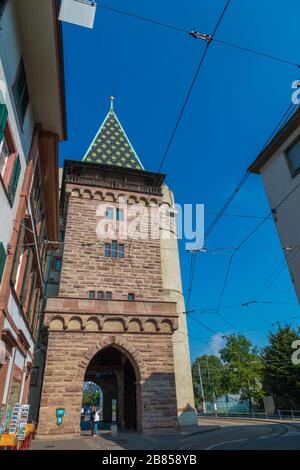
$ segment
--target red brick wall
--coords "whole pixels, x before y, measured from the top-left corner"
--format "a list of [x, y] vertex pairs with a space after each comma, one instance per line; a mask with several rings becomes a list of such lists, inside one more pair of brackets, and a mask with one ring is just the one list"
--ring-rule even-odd
[[[158, 239], [139, 240], [135, 238], [130, 251], [131, 264], [129, 257], [129, 240], [122, 241], [125, 246], [125, 259], [104, 258], [104, 244], [108, 239], [99, 239], [96, 233], [97, 223], [101, 220], [96, 215], [98, 205], [104, 202], [96, 199], [70, 196], [66, 220], [66, 227], [64, 251], [59, 295], [64, 296], [88, 298], [88, 290], [111, 291], [114, 299], [127, 299], [128, 293], [134, 293], [137, 300], [163, 300], [160, 246]], [[141, 219], [141, 226], [147, 226], [150, 231], [150, 222], [147, 218], [145, 211]], [[105, 202], [109, 207], [118, 206], [118, 202]], [[94, 244], [90, 247], [80, 247], [81, 242]], [[138, 199], [142, 194], [135, 194]], [[84, 188], [79, 186], [82, 194]], [[140, 205], [141, 212], [144, 206]], [[118, 190], [113, 195], [117, 196]], [[109, 194], [113, 193], [110, 189]]]
[[[50, 331], [49, 341], [38, 432], [38, 437], [58, 437], [62, 435], [71, 437], [79, 433], [80, 412], [82, 400], [82, 388], [85, 370], [93, 356], [104, 347], [110, 345], [121, 348], [131, 355], [134, 367], [138, 374], [138, 387], [137, 408], [138, 428], [144, 432], [157, 431], [164, 429], [175, 429], [177, 425], [177, 411], [173, 357], [172, 336], [159, 334], [126, 334], [113, 336], [104, 333], [58, 332]], [[56, 425], [55, 409], [64, 406], [66, 414], [60, 427]]]

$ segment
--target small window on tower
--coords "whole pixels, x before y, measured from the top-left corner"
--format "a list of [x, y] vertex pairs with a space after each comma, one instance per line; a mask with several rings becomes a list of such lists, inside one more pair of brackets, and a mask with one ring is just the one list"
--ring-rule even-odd
[[102, 300], [103, 298], [103, 291], [98, 291], [98, 300]]
[[59, 257], [59, 259], [56, 259], [55, 262], [55, 271], [60, 272], [62, 267], [62, 261]]
[[128, 296], [128, 300], [130, 301], [134, 301], [134, 293], [129, 293]]
[[119, 221], [123, 221], [124, 219], [124, 211], [121, 209], [117, 208], [116, 211], [116, 220]]
[[125, 253], [124, 250], [124, 244], [119, 244], [119, 258], [124, 258]]
[[118, 252], [117, 241], [113, 241], [112, 244], [112, 257], [115, 258], [117, 257]]
[[112, 292], [106, 292], [106, 300], [111, 300], [112, 298]]
[[109, 208], [107, 209], [106, 210], [106, 218], [110, 220], [114, 219], [113, 218], [113, 208]]
[[89, 291], [88, 295], [89, 299], [95, 299], [95, 291]]
[[105, 243], [105, 257], [110, 257], [111, 249], [111, 244], [109, 243]]

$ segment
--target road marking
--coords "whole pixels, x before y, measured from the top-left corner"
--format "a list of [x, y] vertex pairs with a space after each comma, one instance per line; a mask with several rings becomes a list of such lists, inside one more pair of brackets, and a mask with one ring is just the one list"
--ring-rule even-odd
[[282, 436], [281, 434], [276, 434], [278, 435], [270, 435], [257, 437], [256, 439], [262, 440], [263, 439], [271, 439], [279, 437], [283, 437]]
[[205, 449], [206, 450], [210, 450], [216, 447], [218, 447], [226, 444], [240, 442], [246, 441], [249, 439], [243, 438], [245, 439], [240, 439], [236, 440], [226, 441], [216, 444], [213, 445]]

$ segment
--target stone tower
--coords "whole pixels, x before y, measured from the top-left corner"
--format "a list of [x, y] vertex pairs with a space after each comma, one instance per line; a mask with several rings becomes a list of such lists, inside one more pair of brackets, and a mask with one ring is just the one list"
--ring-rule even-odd
[[[59, 291], [57, 297], [48, 298], [45, 314], [45, 325], [48, 330], [48, 345], [38, 429], [38, 437], [74, 437], [80, 433], [80, 414], [84, 382], [91, 381], [100, 386], [103, 393], [103, 421], [111, 421], [113, 400], [117, 404], [115, 417], [120, 427], [146, 432], [174, 430], [180, 425], [196, 424], [184, 301], [182, 290], [175, 224], [173, 195], [164, 182], [165, 175], [145, 170], [118, 120], [111, 100], [111, 108], [82, 161], [65, 160], [61, 198], [61, 213], [65, 232]], [[64, 408], [62, 425], [57, 425], [56, 408]]]

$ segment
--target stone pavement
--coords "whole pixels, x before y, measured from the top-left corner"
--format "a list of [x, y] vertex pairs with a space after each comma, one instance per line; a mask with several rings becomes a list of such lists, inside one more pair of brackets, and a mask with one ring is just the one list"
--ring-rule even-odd
[[95, 437], [90, 436], [89, 433], [83, 433], [81, 438], [68, 440], [33, 440], [31, 450], [134, 450], [171, 449], [175, 449], [183, 443], [187, 437], [196, 434], [206, 433], [220, 429], [220, 426], [212, 425], [200, 425], [186, 428], [182, 431], [177, 433], [147, 435], [139, 433], [127, 431], [119, 431], [117, 437], [112, 437], [109, 431], [103, 431], [99, 436]]

